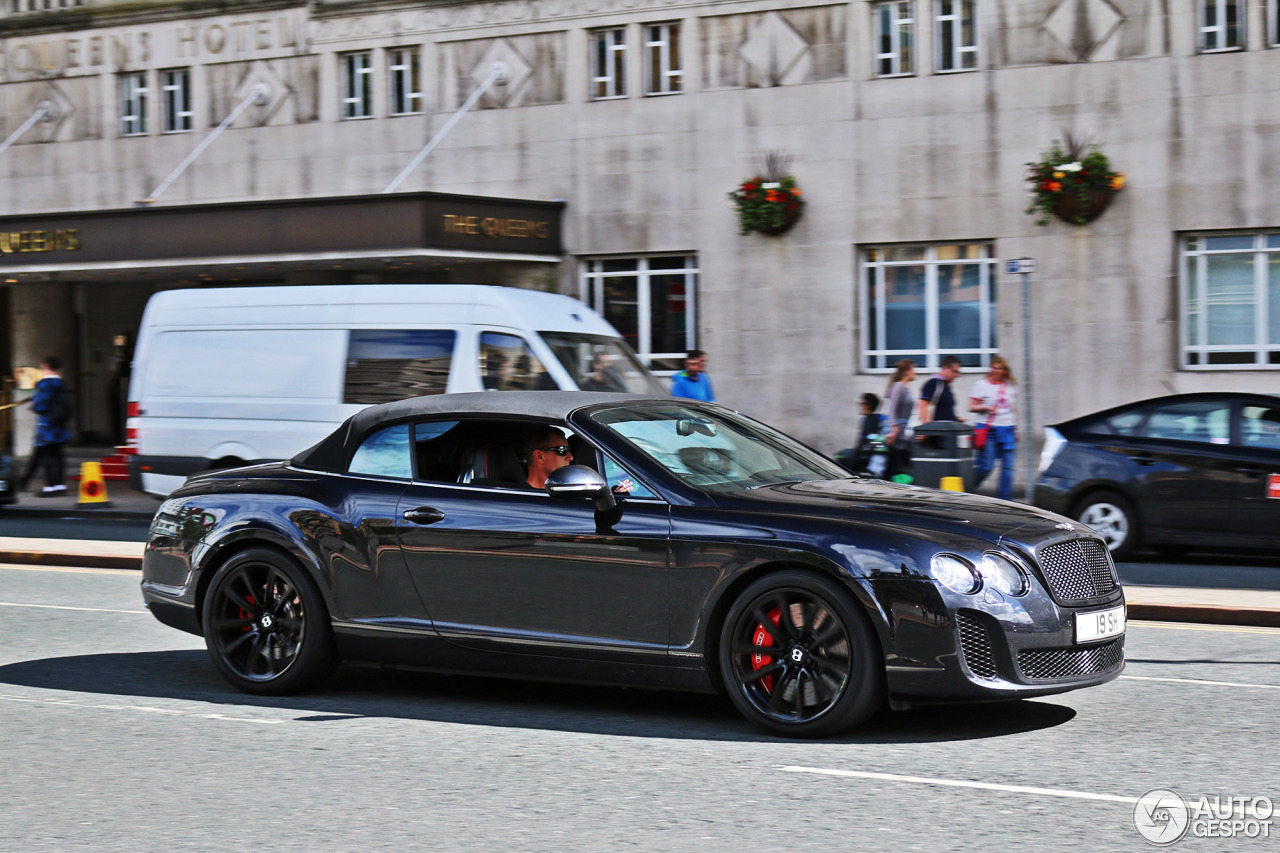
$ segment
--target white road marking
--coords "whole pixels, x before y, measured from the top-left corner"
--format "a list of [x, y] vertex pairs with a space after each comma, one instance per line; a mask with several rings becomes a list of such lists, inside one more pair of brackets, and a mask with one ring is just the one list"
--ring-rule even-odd
[[867, 779], [883, 781], [952, 787], [1056, 797], [1121, 803], [1129, 805], [1136, 804], [1140, 798], [1061, 789], [1043, 788], [928, 777], [912, 776], [865, 771], [858, 771], [796, 766], [780, 766], [779, 770], [786, 772]]
[[90, 612], [133, 614], [149, 615], [149, 611], [145, 610], [125, 610], [54, 605], [0, 602], [0, 606], [11, 607], [64, 610]]
[[272, 719], [256, 717], [241, 717], [218, 713], [201, 713], [184, 710], [125, 704], [103, 703], [90, 703], [50, 698], [22, 697], [0, 694], [0, 700], [19, 703], [40, 704], [94, 710], [129, 711], [160, 714], [181, 717], [273, 725], [291, 722], [291, 719]]
[[1244, 688], [1275, 689], [1280, 690], [1280, 685], [1251, 683], [1241, 683], [1168, 677], [1157, 677], [1122, 675], [1120, 680], [1132, 680], [1158, 682], [1167, 682], [1208, 686], [1219, 686]]

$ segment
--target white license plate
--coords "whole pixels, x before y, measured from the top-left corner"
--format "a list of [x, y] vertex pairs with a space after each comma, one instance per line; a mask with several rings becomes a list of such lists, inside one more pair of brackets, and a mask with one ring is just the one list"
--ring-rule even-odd
[[1077, 643], [1093, 641], [1123, 634], [1125, 630], [1126, 615], [1124, 605], [1106, 610], [1076, 614], [1075, 639]]

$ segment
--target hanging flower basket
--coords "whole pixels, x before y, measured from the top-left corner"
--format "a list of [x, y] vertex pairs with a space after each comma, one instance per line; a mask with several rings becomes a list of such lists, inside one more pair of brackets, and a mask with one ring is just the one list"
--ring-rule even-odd
[[1027, 180], [1031, 186], [1031, 202], [1026, 212], [1038, 216], [1037, 224], [1046, 226], [1050, 215], [1070, 224], [1086, 224], [1096, 219], [1108, 208], [1115, 196], [1125, 187], [1124, 173], [1112, 171], [1107, 157], [1095, 147], [1064, 133], [1065, 145], [1058, 142], [1036, 162], [1028, 163]]
[[801, 218], [805, 201], [793, 175], [787, 174], [791, 157], [777, 151], [768, 151], [761, 154], [761, 171], [743, 182], [728, 196], [738, 215], [740, 234], [745, 235], [752, 231], [773, 236], [784, 234]]
[[757, 175], [744, 181], [729, 196], [738, 214], [740, 234], [745, 235], [752, 231], [771, 236], [781, 235], [790, 229], [801, 217], [804, 206], [801, 192], [793, 176], [785, 176], [773, 181]]

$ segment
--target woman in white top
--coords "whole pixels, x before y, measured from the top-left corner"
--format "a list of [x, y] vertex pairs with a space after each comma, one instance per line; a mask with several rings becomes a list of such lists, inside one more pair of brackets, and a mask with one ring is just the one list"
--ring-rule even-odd
[[975, 425], [978, 430], [987, 429], [987, 437], [984, 446], [977, 450], [974, 464], [975, 480], [973, 486], [975, 490], [991, 472], [998, 459], [1001, 467], [997, 495], [1001, 499], [1012, 500], [1013, 479], [1016, 462], [1017, 432], [1016, 404], [1017, 392], [1013, 376], [1006, 359], [997, 355], [991, 358], [988, 373], [971, 388], [969, 411], [979, 415]]

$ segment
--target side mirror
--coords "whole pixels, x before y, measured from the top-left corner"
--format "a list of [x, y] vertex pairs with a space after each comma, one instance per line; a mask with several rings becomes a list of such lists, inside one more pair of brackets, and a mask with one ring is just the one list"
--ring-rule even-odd
[[548, 475], [545, 487], [550, 496], [561, 498], [592, 498], [598, 511], [607, 511], [616, 507], [616, 501], [605, 479], [599, 473], [585, 465], [570, 465], [555, 470]]

